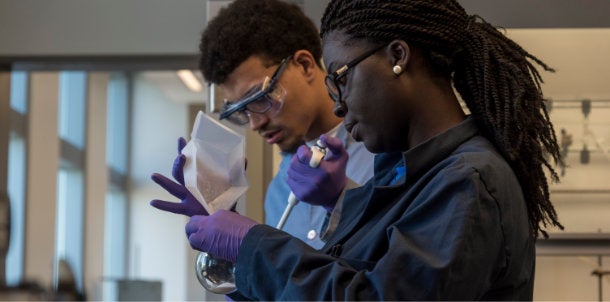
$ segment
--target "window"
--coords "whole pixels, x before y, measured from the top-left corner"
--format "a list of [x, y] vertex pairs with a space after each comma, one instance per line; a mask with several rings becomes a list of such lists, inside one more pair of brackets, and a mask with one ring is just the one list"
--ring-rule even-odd
[[84, 136], [85, 126], [86, 86], [87, 77], [85, 72], [75, 71], [66, 71], [60, 73], [59, 122], [59, 132], [61, 139], [82, 150], [84, 147], [85, 134]]
[[26, 171], [26, 143], [25, 143], [28, 96], [28, 73], [16, 71], [11, 73], [10, 99], [11, 117], [11, 123], [9, 139], [8, 162], [8, 193], [10, 197], [11, 207], [11, 220], [10, 241], [9, 250], [6, 259], [6, 281], [8, 286], [14, 286], [20, 283], [23, 274], [24, 258], [25, 193]]
[[[58, 172], [56, 238], [56, 265], [62, 258], [70, 265], [76, 281], [77, 289], [83, 291], [83, 241], [84, 225], [83, 221], [84, 211], [84, 187], [83, 170], [84, 148], [85, 144], [87, 76], [85, 72], [60, 72], [59, 103], [59, 135], [61, 139], [61, 157], [60, 168]], [[55, 275], [54, 282], [58, 281], [58, 275]], [[58, 267], [54, 271], [58, 274]]]
[[110, 181], [106, 198], [105, 224], [104, 276], [108, 278], [123, 278], [126, 273], [126, 259], [127, 244], [126, 240], [127, 218], [127, 185], [128, 159], [128, 135], [130, 131], [128, 125], [129, 107], [128, 103], [129, 91], [129, 82], [125, 73], [113, 73], [110, 77], [108, 89], [107, 112], [107, 146], [106, 159], [110, 177]]

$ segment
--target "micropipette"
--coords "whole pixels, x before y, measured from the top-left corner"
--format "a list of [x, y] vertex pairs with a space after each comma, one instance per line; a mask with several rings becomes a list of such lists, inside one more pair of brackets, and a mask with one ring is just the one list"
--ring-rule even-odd
[[[310, 150], [312, 151], [312, 156], [309, 162], [310, 167], [317, 168], [322, 160], [326, 154], [326, 147], [325, 143], [320, 140], [318, 140], [315, 145], [311, 146]], [[296, 204], [300, 201], [296, 197], [292, 191], [288, 198], [288, 203], [278, 223], [276, 228], [281, 230], [285, 223], [292, 210]]]

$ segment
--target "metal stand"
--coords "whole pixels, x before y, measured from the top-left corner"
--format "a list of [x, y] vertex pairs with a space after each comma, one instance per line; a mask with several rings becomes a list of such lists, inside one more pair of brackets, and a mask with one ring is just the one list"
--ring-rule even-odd
[[598, 278], [599, 301], [603, 301], [603, 277], [607, 275], [610, 275], [610, 271], [608, 270], [602, 270], [602, 257], [600, 254], [598, 257], [598, 262], [599, 268], [593, 270], [591, 274], [597, 276]]

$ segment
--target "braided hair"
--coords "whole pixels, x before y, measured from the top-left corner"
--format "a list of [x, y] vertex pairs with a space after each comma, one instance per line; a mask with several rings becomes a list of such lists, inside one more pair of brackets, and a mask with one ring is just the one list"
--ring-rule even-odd
[[549, 223], [563, 230], [551, 201], [548, 184], [544, 168], [549, 170], [552, 181], [558, 181], [558, 176], [550, 162], [551, 157], [556, 164], [561, 162], [556, 136], [545, 105], [541, 88], [542, 79], [535, 65], [552, 72], [551, 68], [478, 16], [469, 16], [461, 5], [454, 0], [332, 0], [323, 15], [320, 34], [323, 40], [331, 31], [340, 31], [351, 40], [363, 40], [380, 45], [400, 38], [423, 52], [426, 60], [435, 74], [452, 80], [455, 88], [468, 107], [478, 127], [484, 136], [490, 140], [508, 162], [519, 180], [526, 200], [531, 232], [534, 237], [538, 237], [539, 232], [548, 237], [543, 229]]

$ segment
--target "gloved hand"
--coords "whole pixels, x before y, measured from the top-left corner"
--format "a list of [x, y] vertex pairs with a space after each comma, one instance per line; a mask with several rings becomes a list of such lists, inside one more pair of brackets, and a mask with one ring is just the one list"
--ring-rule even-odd
[[154, 182], [158, 184], [175, 197], [181, 199], [181, 203], [159, 200], [155, 199], [150, 202], [150, 205], [160, 210], [185, 215], [191, 217], [195, 215], [209, 215], [203, 206], [187, 189], [184, 184], [183, 168], [186, 160], [186, 158], [181, 152], [186, 145], [186, 140], [181, 137], [178, 140], [178, 155], [174, 161], [172, 171], [172, 177], [179, 183], [177, 183], [158, 173], [154, 173], [151, 177]]
[[297, 198], [304, 202], [325, 207], [328, 211], [332, 211], [340, 195], [346, 184], [346, 167], [349, 156], [340, 139], [323, 135], [319, 139], [327, 146], [329, 153], [316, 169], [309, 166], [309, 161], [313, 152], [306, 146], [300, 146], [295, 155], [292, 159], [287, 174], [287, 183]]
[[251, 219], [234, 212], [225, 210], [220, 210], [208, 216], [204, 215], [199, 215], [191, 217], [185, 228], [188, 239], [191, 247], [197, 250], [208, 253], [213, 256], [236, 263], [238, 251], [243, 239], [250, 229], [259, 223]]

